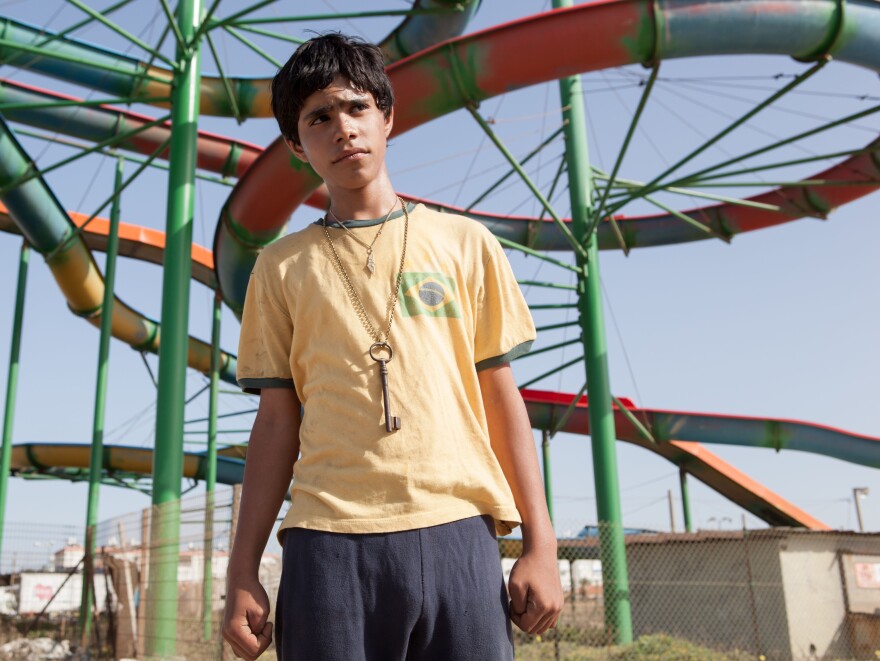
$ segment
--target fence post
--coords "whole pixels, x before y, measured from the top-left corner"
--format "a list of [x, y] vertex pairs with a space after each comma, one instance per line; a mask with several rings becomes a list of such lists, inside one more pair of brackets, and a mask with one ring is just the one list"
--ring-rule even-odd
[[746, 525], [745, 515], [743, 515], [742, 522], [742, 530], [743, 546], [745, 557], [745, 565], [747, 576], [750, 601], [751, 616], [755, 642], [755, 655], [761, 655], [761, 642], [756, 609], [757, 608], [756, 601], [749, 549], [748, 536], [748, 532]]
[[138, 592], [139, 593], [137, 609], [137, 651], [142, 655], [145, 649], [145, 633], [146, 609], [145, 598], [149, 577], [149, 544], [150, 508], [143, 508], [141, 516], [141, 531], [140, 564]]
[[[133, 609], [135, 603], [133, 587], [128, 562], [133, 567], [137, 566], [135, 562], [128, 560], [128, 554], [126, 550], [127, 542], [127, 538], [125, 530], [124, 521], [120, 520], [117, 525], [118, 532], [120, 543], [123, 572], [123, 580], [125, 592], [125, 598], [128, 610], [127, 615], [130, 630], [127, 634], [131, 637], [133, 654], [137, 658], [138, 650], [138, 627], [137, 616]], [[117, 596], [117, 604], [120, 603]]]

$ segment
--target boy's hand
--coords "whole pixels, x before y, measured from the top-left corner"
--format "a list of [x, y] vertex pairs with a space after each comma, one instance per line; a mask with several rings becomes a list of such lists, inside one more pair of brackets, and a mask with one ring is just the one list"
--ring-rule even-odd
[[508, 587], [511, 600], [510, 607], [511, 620], [526, 633], [540, 635], [555, 626], [563, 606], [564, 600], [555, 551], [551, 552], [540, 550], [523, 551], [523, 555], [516, 562], [511, 572]]
[[236, 656], [250, 661], [254, 661], [264, 652], [271, 642], [273, 625], [267, 621], [270, 609], [268, 595], [257, 579], [242, 580], [230, 578], [228, 582], [225, 611], [222, 631], [223, 637], [231, 646]]

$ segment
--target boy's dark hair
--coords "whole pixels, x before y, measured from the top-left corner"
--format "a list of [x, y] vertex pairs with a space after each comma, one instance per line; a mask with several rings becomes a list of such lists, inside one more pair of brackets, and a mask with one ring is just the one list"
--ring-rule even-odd
[[384, 55], [379, 47], [357, 38], [337, 33], [329, 33], [314, 38], [302, 44], [278, 72], [272, 81], [271, 90], [271, 106], [282, 135], [299, 145], [297, 122], [306, 99], [315, 92], [327, 87], [337, 75], [345, 78], [359, 91], [372, 93], [378, 107], [388, 118], [394, 102], [392, 88], [384, 67]]

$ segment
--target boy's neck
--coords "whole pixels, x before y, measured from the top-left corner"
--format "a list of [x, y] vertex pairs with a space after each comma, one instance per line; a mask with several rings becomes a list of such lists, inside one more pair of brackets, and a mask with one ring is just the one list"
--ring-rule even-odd
[[384, 217], [397, 202], [398, 197], [387, 176], [383, 176], [361, 189], [334, 189], [329, 190], [331, 202], [330, 207], [334, 216], [340, 221], [357, 220], [368, 220]]

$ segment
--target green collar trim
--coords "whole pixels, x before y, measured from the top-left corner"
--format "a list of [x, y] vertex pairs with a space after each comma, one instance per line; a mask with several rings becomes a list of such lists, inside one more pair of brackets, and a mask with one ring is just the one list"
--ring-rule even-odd
[[[352, 220], [343, 222], [346, 228], [354, 228], [374, 226], [382, 223], [386, 219], [383, 217], [374, 219]], [[403, 208], [392, 213], [388, 219], [391, 220], [403, 216]], [[408, 202], [406, 205], [407, 212], [412, 213], [416, 205], [414, 202]], [[343, 226], [335, 221], [328, 221], [326, 225], [329, 227], [339, 228]], [[320, 218], [312, 224], [319, 225], [323, 225], [323, 218]]]

